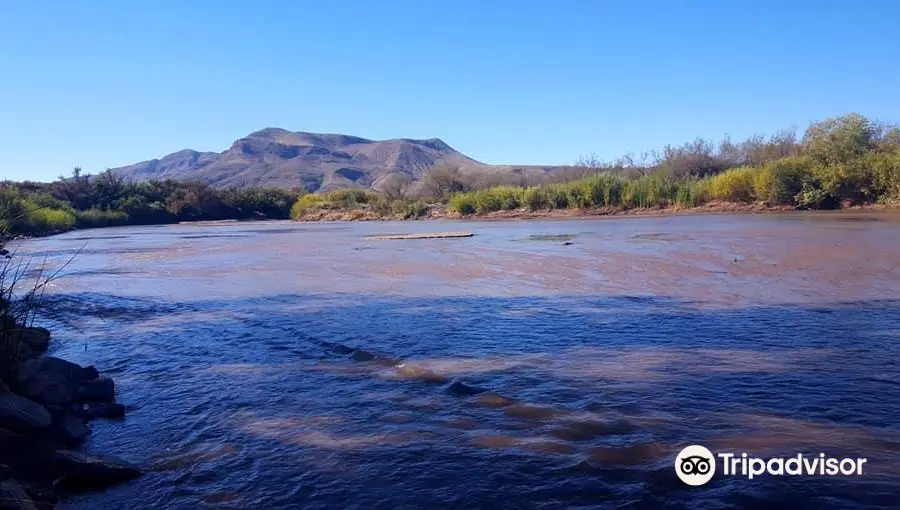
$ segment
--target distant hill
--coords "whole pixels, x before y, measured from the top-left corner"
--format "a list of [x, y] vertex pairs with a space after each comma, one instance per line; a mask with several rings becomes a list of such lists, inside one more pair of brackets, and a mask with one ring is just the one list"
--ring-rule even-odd
[[497, 167], [484, 164], [464, 155], [437, 138], [423, 140], [407, 139], [396, 139], [377, 141], [346, 135], [293, 132], [277, 128], [268, 128], [253, 133], [234, 142], [228, 150], [220, 153], [183, 150], [163, 157], [118, 168], [112, 170], [136, 182], [154, 179], [200, 180], [217, 187], [240, 186], [300, 187], [312, 192], [343, 188], [372, 188], [393, 172], [407, 174], [415, 181], [419, 180], [427, 169], [436, 164], [445, 164], [458, 167], [464, 172], [513, 172], [512, 167]]

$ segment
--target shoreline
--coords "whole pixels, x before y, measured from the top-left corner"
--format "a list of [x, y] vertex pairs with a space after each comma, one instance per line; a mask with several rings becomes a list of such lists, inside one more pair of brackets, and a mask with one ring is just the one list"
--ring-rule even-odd
[[185, 221], [175, 223], [131, 224], [102, 227], [91, 227], [23, 235], [0, 237], [0, 256], [5, 255], [4, 245], [18, 241], [45, 238], [67, 233], [112, 228], [171, 225], [189, 227], [193, 226], [206, 227], [226, 226], [250, 223], [263, 223], [276, 221], [301, 223], [350, 221], [355, 222], [412, 222], [448, 220], [461, 221], [536, 220], [547, 219], [590, 219], [639, 217], [644, 218], [678, 216], [724, 215], [774, 215], [795, 213], [824, 214], [879, 213], [900, 214], [900, 202], [846, 206], [836, 209], [800, 209], [790, 206], [767, 206], [763, 204], [748, 204], [728, 202], [712, 202], [701, 206], [691, 207], [639, 208], [625, 209], [621, 208], [555, 209], [533, 211], [526, 209], [496, 211], [466, 215], [449, 211], [444, 203], [436, 206], [425, 215], [413, 218], [399, 216], [382, 215], [365, 209], [319, 211], [297, 219], [241, 219]]
[[92, 435], [91, 422], [101, 420], [120, 421], [125, 418], [126, 407], [117, 401], [115, 381], [92, 366], [82, 366], [48, 354], [52, 334], [45, 328], [17, 324], [0, 331], [0, 508], [33, 509], [52, 509], [60, 502], [79, 493], [101, 490], [142, 476], [142, 468], [110, 455], [85, 454], [79, 447]]
[[447, 220], [484, 221], [497, 220], [568, 219], [582, 219], [611, 217], [651, 217], [684, 216], [719, 214], [779, 214], [804, 212], [811, 213], [845, 213], [878, 212], [900, 213], [900, 203], [855, 205], [834, 209], [800, 209], [790, 206], [769, 206], [762, 204], [748, 204], [728, 202], [712, 202], [701, 206], [691, 207], [639, 208], [626, 209], [622, 208], [556, 209], [532, 211], [527, 209], [506, 210], [464, 215], [450, 211], [444, 206], [430, 210], [426, 215], [415, 218], [381, 215], [365, 209], [322, 211], [304, 216], [293, 221], [301, 222], [334, 221], [414, 221]]

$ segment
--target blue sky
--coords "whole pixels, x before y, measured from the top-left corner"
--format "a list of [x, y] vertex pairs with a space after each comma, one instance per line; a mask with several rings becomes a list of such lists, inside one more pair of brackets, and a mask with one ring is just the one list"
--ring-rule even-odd
[[563, 164], [589, 152], [607, 158], [704, 136], [718, 138], [727, 133], [737, 138], [787, 127], [805, 128], [810, 121], [854, 111], [885, 121], [900, 121], [900, 43], [900, 3], [892, 0], [842, 1], [656, 1], [546, 0], [275, 1], [171, 0], [120, 2], [89, 0], [82, 1], [2, 2], [0, 21], [0, 178], [50, 180], [78, 165], [91, 172], [161, 156], [185, 148], [222, 151], [235, 139], [267, 126], [307, 131], [344, 133], [372, 138], [439, 137], [466, 154], [488, 163]]

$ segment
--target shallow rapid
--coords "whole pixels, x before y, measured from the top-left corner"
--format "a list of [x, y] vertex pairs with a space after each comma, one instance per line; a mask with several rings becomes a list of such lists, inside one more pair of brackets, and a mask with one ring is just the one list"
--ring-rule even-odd
[[[53, 353], [83, 364], [92, 363], [115, 378], [129, 416], [122, 422], [98, 422], [85, 449], [120, 456], [150, 469], [145, 477], [102, 493], [85, 494], [60, 506], [71, 509], [166, 508], [485, 508], [680, 507], [893, 508], [900, 488], [900, 217], [883, 214], [801, 214], [519, 221], [297, 224], [284, 222], [136, 227], [82, 231], [19, 243], [18, 253], [57, 268], [72, 260], [49, 289], [38, 320], [54, 332]], [[868, 458], [866, 475], [855, 477], [717, 477], [704, 487], [687, 487], [674, 475], [674, 455], [688, 443], [763, 456], [805, 453]], [[447, 230], [474, 232], [474, 238], [366, 241], [369, 235]]]

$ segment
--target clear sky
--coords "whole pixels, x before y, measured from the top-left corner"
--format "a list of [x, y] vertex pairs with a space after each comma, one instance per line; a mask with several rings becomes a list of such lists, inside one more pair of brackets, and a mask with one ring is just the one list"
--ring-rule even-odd
[[371, 138], [439, 138], [476, 159], [497, 164], [565, 164], [588, 152], [608, 159], [702, 136], [718, 138], [727, 132], [736, 138], [793, 126], [803, 130], [810, 121], [854, 111], [885, 121], [900, 121], [900, 0], [727, 1], [525, 0], [230, 1], [226, 0], [42, 1], [0, 0], [0, 178], [50, 180], [78, 165], [91, 172], [161, 156], [185, 148], [221, 151], [237, 138], [264, 127], [351, 134]]

